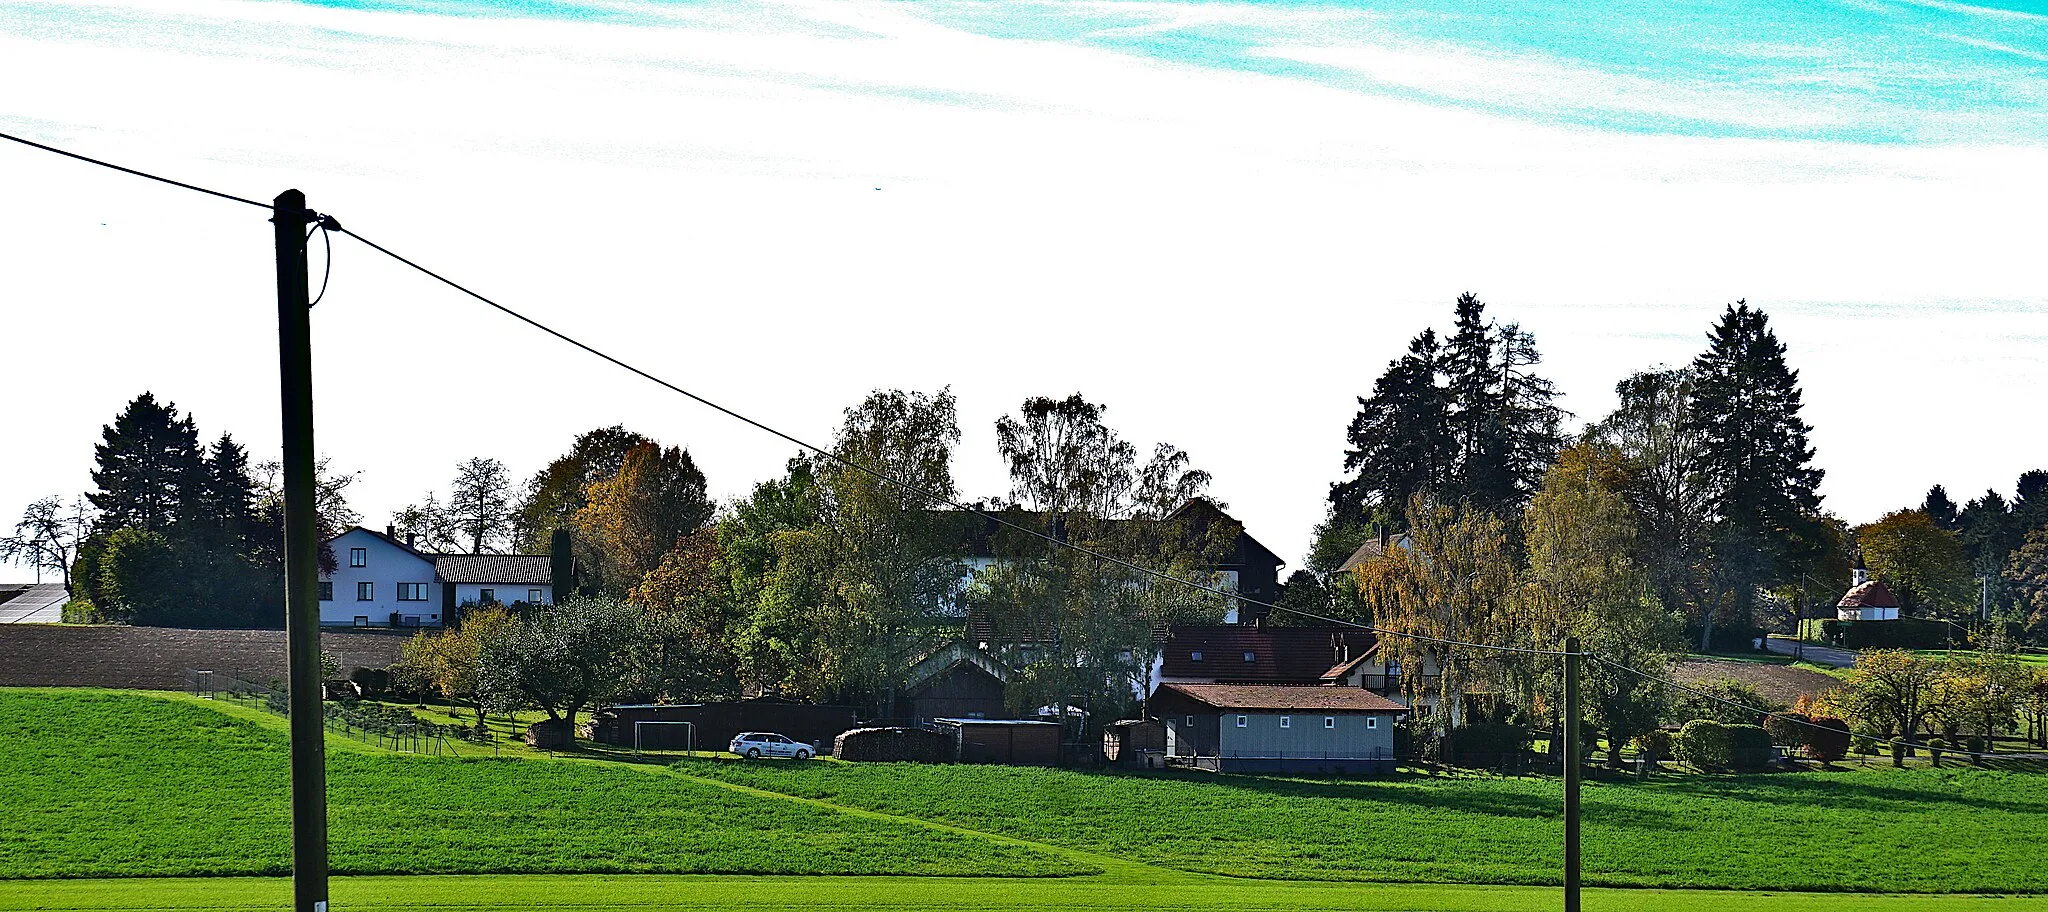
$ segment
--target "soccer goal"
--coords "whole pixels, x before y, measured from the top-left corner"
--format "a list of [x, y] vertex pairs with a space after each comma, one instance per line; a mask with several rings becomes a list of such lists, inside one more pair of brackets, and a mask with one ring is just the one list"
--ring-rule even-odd
[[671, 739], [663, 738], [658, 730], [650, 739], [648, 728], [661, 726], [682, 727], [684, 734], [685, 752], [692, 757], [695, 753], [695, 723], [686, 721], [635, 721], [633, 725], [634, 757], [640, 756], [644, 750], [673, 750], [673, 748], [651, 748], [646, 746], [649, 741], [660, 743], [672, 743]]

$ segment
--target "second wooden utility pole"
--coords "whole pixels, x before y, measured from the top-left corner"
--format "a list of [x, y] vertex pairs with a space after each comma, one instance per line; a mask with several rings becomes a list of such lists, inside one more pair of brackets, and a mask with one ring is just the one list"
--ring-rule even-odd
[[306, 228], [318, 217], [306, 208], [305, 196], [294, 188], [276, 196], [273, 211], [277, 269], [284, 495], [285, 601], [288, 658], [291, 803], [294, 911], [326, 912], [328, 903], [328, 861], [318, 589], [316, 490]]
[[1579, 690], [1580, 657], [1578, 640], [1574, 635], [1565, 639], [1564, 763], [1564, 912], [1580, 912], [1580, 733], [1581, 699]]

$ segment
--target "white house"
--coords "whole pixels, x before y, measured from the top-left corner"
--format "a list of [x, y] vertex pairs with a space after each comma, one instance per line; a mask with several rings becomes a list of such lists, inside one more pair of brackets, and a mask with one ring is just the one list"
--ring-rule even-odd
[[319, 584], [320, 623], [327, 627], [441, 627], [460, 606], [476, 604], [553, 604], [550, 559], [545, 555], [476, 555], [423, 553], [392, 535], [357, 526], [327, 541], [337, 564], [332, 574], [323, 574]]
[[1837, 619], [1841, 621], [1868, 621], [1899, 620], [1900, 605], [1896, 597], [1884, 582], [1870, 579], [1868, 572], [1861, 564], [1860, 558], [1854, 570], [1852, 588], [1846, 592], [1837, 605]]

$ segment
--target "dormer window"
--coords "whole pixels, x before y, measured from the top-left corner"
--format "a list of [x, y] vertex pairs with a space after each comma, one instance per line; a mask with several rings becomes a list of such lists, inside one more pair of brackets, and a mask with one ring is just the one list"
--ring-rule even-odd
[[1256, 652], [1247, 650], [1242, 653], [1242, 658], [1245, 663], [1252, 663], [1256, 661]]
[[1204, 658], [1202, 651], [1198, 650], [1195, 650], [1190, 652], [1190, 660], [1193, 662], [1201, 662]]

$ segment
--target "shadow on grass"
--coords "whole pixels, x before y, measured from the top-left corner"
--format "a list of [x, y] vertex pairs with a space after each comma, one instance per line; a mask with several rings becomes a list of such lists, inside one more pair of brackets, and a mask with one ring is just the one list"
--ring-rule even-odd
[[2048, 802], [2008, 800], [1957, 794], [1926, 788], [1915, 788], [1849, 780], [1841, 776], [1816, 777], [1789, 773], [1737, 775], [1703, 775], [1656, 779], [1641, 783], [1614, 783], [1621, 788], [1633, 787], [1725, 801], [1744, 801], [1789, 808], [1848, 809], [1872, 812], [1901, 811], [1903, 805], [1912, 806], [1915, 812], [1939, 813], [1945, 806], [2030, 814], [2048, 812]]

